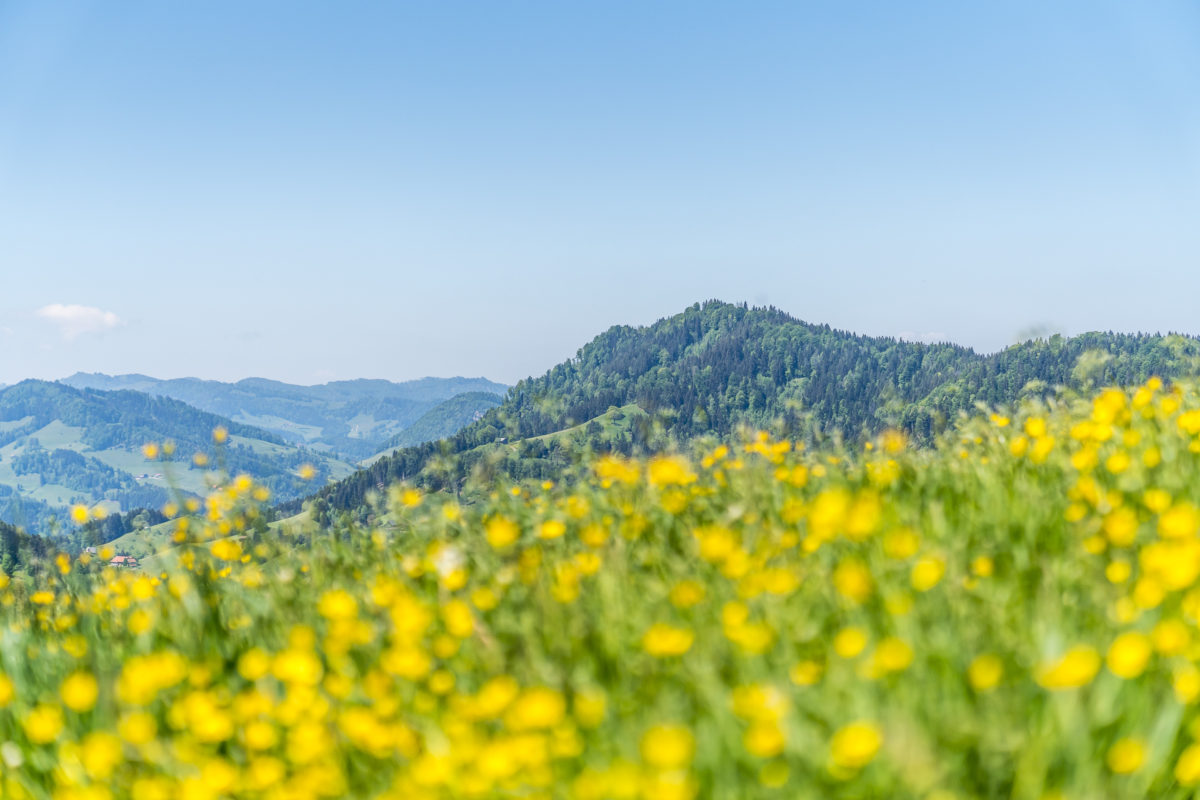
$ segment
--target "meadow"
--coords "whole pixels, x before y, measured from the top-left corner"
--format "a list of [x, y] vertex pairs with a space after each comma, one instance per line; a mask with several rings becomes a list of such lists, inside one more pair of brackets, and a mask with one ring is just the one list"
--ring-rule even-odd
[[398, 485], [380, 498], [376, 525], [343, 520], [328, 531], [287, 525], [263, 534], [254, 522], [270, 494], [247, 476], [236, 476], [202, 502], [171, 509], [175, 555], [161, 574], [115, 569], [100, 557], [63, 555], [0, 588], [0, 791], [13, 798], [465, 798], [1023, 798], [1191, 798], [1200, 784], [1200, 392], [1154, 379], [1142, 386], [1028, 403], [967, 418], [933, 447], [916, 448], [895, 430], [853, 449], [809, 451], [763, 432], [639, 460], [600, 455], [561, 481], [497, 486], [473, 503]]

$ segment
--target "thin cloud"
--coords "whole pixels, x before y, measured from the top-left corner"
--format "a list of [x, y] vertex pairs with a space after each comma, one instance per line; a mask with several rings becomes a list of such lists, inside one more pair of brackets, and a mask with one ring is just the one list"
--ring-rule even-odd
[[94, 307], [75, 304], [60, 304], [56, 303], [47, 305], [37, 310], [36, 315], [58, 327], [63, 338], [69, 342], [81, 335], [101, 333], [118, 327], [124, 323], [115, 313]]

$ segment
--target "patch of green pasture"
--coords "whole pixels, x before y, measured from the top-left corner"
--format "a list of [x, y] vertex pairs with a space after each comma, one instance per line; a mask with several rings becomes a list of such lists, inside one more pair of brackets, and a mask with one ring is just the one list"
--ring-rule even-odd
[[89, 446], [83, 442], [84, 428], [66, 425], [60, 420], [54, 420], [42, 428], [30, 434], [31, 438], [36, 438], [45, 450], [69, 449], [81, 452], [89, 450]]
[[20, 428], [28, 424], [34, 420], [33, 416], [29, 415], [16, 420], [0, 421], [0, 432], [6, 432]]
[[144, 458], [140, 452], [133, 452], [119, 448], [113, 448], [108, 450], [92, 451], [87, 454], [117, 470], [128, 473], [136, 478], [144, 473], [150, 476], [161, 475], [161, 477], [138, 478], [139, 482], [169, 489], [173, 486], [189, 493], [203, 495], [208, 489], [205, 476], [209, 473], [205, 470], [189, 468], [189, 464], [178, 462], [151, 461]]
[[323, 432], [323, 427], [304, 424], [273, 415], [254, 415], [242, 411], [231, 419], [237, 422], [265, 429], [284, 431], [299, 437], [309, 442], [319, 438]]
[[[28, 485], [24, 485], [23, 495], [48, 504], [52, 506], [65, 507], [77, 501], [82, 501], [89, 505], [93, 504], [99, 498], [91, 493], [74, 489], [58, 484], [42, 484], [31, 491]], [[38, 476], [28, 475], [21, 478], [35, 478]]]

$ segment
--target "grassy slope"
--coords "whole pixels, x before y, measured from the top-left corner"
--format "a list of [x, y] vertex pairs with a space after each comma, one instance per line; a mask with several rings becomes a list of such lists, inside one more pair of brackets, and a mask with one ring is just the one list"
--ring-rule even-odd
[[[803, 322], [773, 308], [751, 308], [712, 301], [644, 327], [617, 326], [606, 331], [543, 376], [522, 381], [510, 390], [503, 404], [444, 441], [401, 449], [320, 493], [320, 499], [343, 511], [360, 508], [379, 485], [423, 475], [427, 489], [459, 486], [475, 462], [453, 465], [454, 459], [471, 459], [500, 437], [515, 441], [560, 431], [601, 414], [608, 407], [635, 403], [655, 416], [657, 442], [681, 442], [699, 435], [729, 436], [744, 424], [785, 433], [812, 446], [841, 436], [862, 441], [888, 427], [898, 427], [920, 444], [928, 444], [962, 414], [975, 414], [979, 405], [1007, 405], [1027, 396], [1045, 396], [1058, 386], [1079, 389], [1102, 384], [1132, 385], [1155, 375], [1168, 379], [1200, 372], [1200, 340], [1172, 336], [1093, 333], [1031, 341], [988, 356], [954, 345], [923, 345], [882, 337], [868, 337]], [[503, 464], [515, 478], [554, 477], [562, 459]], [[621, 452], [656, 446], [640, 439]]]
[[172, 544], [173, 522], [167, 522], [147, 528], [130, 532], [108, 543], [117, 554], [134, 556], [141, 560], [151, 555], [170, 548]]
[[[638, 421], [647, 417], [647, 413], [634, 403], [606, 412], [591, 420], [562, 430], [523, 440], [485, 444], [466, 452], [464, 456], [476, 455], [485, 458], [498, 455], [513, 458], [519, 458], [522, 442], [539, 442], [547, 444], [556, 442], [565, 448], [573, 446], [579, 441], [587, 437], [586, 428], [594, 422], [599, 423], [601, 427], [600, 439], [610, 439], [629, 432]], [[622, 419], [617, 419], [618, 413]]]
[[[151, 573], [173, 563], [172, 523], [168, 522], [122, 536], [110, 543], [120, 554], [128, 554], [139, 558], [143, 570]], [[631, 427], [648, 415], [635, 404], [630, 404], [619, 409], [608, 411], [591, 421], [554, 433], [536, 437], [536, 441], [548, 442], [556, 439], [564, 446], [569, 446], [577, 439], [586, 435], [586, 428], [595, 420], [602, 428], [602, 437], [607, 438], [628, 433]], [[495, 443], [478, 448], [477, 452], [488, 454], [498, 454], [515, 457], [519, 454], [519, 443]], [[270, 524], [276, 530], [294, 528], [307, 522], [307, 513], [302, 512]], [[379, 525], [385, 520], [377, 520]]]
[[314, 386], [300, 386], [252, 377], [232, 384], [191, 378], [161, 380], [142, 375], [109, 375], [78, 373], [60, 381], [63, 385], [108, 390], [127, 389], [173, 398], [242, 423], [269, 430], [316, 449], [334, 451], [345, 457], [362, 458], [381, 448], [387, 440], [418, 420], [423, 414], [448, 399], [470, 393], [487, 392], [502, 394], [509, 387], [481, 378], [426, 378], [400, 383], [383, 380], [350, 380]]
[[[594, 422], [598, 422], [602, 429], [601, 438], [609, 438], [621, 434], [628, 433], [639, 420], [647, 417], [647, 413], [636, 404], [628, 404], [617, 409], [608, 411], [592, 420], [555, 432], [535, 437], [531, 437], [530, 441], [549, 441], [553, 439], [565, 440], [581, 434], [586, 436], [586, 428]], [[619, 413], [621, 418], [617, 419]]]
[[[173, 568], [177, 563], [173, 538], [175, 522], [169, 521], [146, 529], [131, 532], [109, 543], [117, 554], [131, 555], [139, 559], [139, 566], [143, 572], [150, 574]], [[302, 513], [273, 522], [268, 526], [271, 530], [284, 535], [295, 533], [310, 524], [307, 513]]]
[[[138, 576], [44, 570], [38, 592], [17, 585], [0, 613], [6, 635], [5, 670], [15, 698], [0, 715], [18, 753], [45, 753], [27, 732], [33, 702], [57, 708], [66, 677], [84, 669], [100, 682], [98, 710], [53, 715], [64, 743], [112, 733], [139, 680], [160, 693], [135, 706], [155, 718], [161, 747], [115, 767], [106, 784], [121, 795], [150, 769], [163, 772], [173, 798], [197, 772], [176, 755], [201, 745], [239, 770], [257, 758], [285, 758], [315, 703], [329, 727], [319, 755], [340, 782], [330, 796], [417, 797], [428, 784], [438, 796], [616, 796], [704, 798], [708, 800], [1001, 798], [1194, 798], [1200, 779], [1196, 702], [1200, 694], [1195, 610], [1200, 574], [1200, 394], [1149, 389], [1104, 394], [1094, 403], [1063, 396], [999, 416], [971, 418], [928, 450], [908, 448], [891, 432], [865, 448], [797, 451], [789, 440], [761, 441], [625, 463], [606, 459], [549, 488], [530, 486], [465, 506], [437, 494], [397, 512], [394, 531], [346, 523], [301, 543], [268, 537], [247, 564], [197, 546], [194, 572], [124, 603]], [[237, 735], [241, 701], [252, 691], [285, 736], [268, 755]], [[67, 775], [61, 760], [26, 757], [6, 774], [50, 797]], [[412, 703], [439, 671], [447, 677], [444, 697]], [[220, 742], [197, 742], [195, 731], [210, 721], [220, 722]], [[283, 794], [294, 797], [313, 773], [298, 769]], [[414, 736], [389, 736], [397, 708]], [[197, 725], [176, 724], [188, 702], [198, 705]], [[272, 668], [266, 675], [245, 675], [251, 657]], [[204, 520], [196, 519], [197, 542], [211, 542]]]
[[480, 418], [484, 412], [501, 404], [504, 399], [499, 395], [482, 392], [469, 392], [444, 401], [428, 411], [410, 426], [391, 438], [377, 453], [360, 462], [360, 466], [367, 466], [392, 453], [397, 449], [439, 440], [451, 435]]

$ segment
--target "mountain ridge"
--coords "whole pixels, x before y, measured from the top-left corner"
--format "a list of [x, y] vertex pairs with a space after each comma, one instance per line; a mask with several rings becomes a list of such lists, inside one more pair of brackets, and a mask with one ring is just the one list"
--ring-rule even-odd
[[497, 394], [469, 392], [444, 401], [426, 413], [409, 427], [398, 433], [385, 443], [371, 460], [383, 457], [397, 449], [419, 445], [452, 435], [467, 425], [481, 418], [488, 408], [500, 405], [504, 398]]
[[[205, 493], [210, 480], [210, 464], [222, 463], [229, 473], [249, 473], [281, 499], [306, 494], [312, 486], [297, 478], [300, 466], [311, 463], [318, 481], [345, 476], [354, 468], [325, 454], [289, 444], [274, 434], [190, 406], [178, 400], [127, 390], [78, 389], [55, 382], [28, 380], [0, 390], [0, 518], [45, 532], [55, 517], [61, 525], [66, 507], [77, 504], [104, 505], [111, 512], [144, 508], [159, 509], [179, 491], [196, 497]], [[219, 453], [209, 457], [215, 428], [224, 428], [229, 438]], [[170, 441], [174, 452], [147, 457], [141, 449], [148, 443], [162, 444]], [[193, 456], [199, 453], [210, 460], [194, 463]]]
[[137, 373], [122, 375], [78, 372], [58, 382], [77, 388], [128, 389], [181, 400], [195, 407], [275, 433], [290, 442], [332, 452], [352, 461], [376, 454], [384, 444], [440, 404], [463, 394], [478, 392], [504, 395], [510, 387], [482, 378], [422, 378], [400, 383], [379, 379], [357, 379], [304, 386], [263, 378], [245, 378], [233, 383], [195, 378], [159, 379]]
[[[961, 413], [972, 413], [978, 404], [1002, 407], [1029, 393], [1049, 394], [1054, 388], [1091, 382], [1130, 385], [1157, 374], [1165, 378], [1194, 369], [1200, 357], [1197, 339], [1174, 335], [1097, 333], [1033, 340], [988, 355], [952, 343], [931, 344], [858, 334], [800, 320], [776, 308], [707, 301], [645, 326], [614, 325], [581, 347], [574, 357], [513, 386], [502, 404], [456, 434], [440, 442], [399, 450], [317, 494], [335, 509], [360, 507], [370, 492], [398, 480], [416, 480], [430, 488], [460, 486], [476, 460], [470, 454], [502, 440], [510, 445], [505, 467], [521, 477], [539, 477], [519, 462], [520, 452], [533, 453], [527, 442], [598, 418], [609, 410], [633, 404], [649, 413], [667, 439], [680, 440], [703, 434], [729, 435], [740, 425], [779, 428], [784, 435], [814, 442], [838, 436], [860, 439], [889, 426], [904, 429], [917, 443], [928, 443]], [[634, 428], [613, 441], [595, 440], [593, 444], [628, 453], [651, 442]], [[435, 456], [457, 456], [456, 469], [435, 476], [423, 471]], [[546, 453], [544, 468], [549, 477], [566, 462], [564, 454]]]

